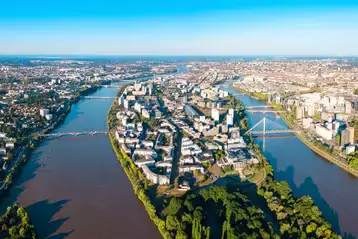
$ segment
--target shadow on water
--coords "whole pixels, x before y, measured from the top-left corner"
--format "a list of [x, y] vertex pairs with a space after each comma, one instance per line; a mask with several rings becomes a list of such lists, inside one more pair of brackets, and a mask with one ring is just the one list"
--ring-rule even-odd
[[52, 203], [47, 200], [43, 200], [35, 203], [25, 208], [29, 214], [31, 219], [35, 226], [38, 230], [37, 232], [41, 238], [52, 239], [61, 239], [66, 237], [71, 234], [75, 230], [72, 230], [66, 233], [60, 233], [52, 236], [61, 226], [65, 222], [70, 218], [68, 217], [52, 220], [56, 213], [58, 213], [69, 200], [62, 200]]
[[[311, 177], [306, 177], [301, 185], [297, 186], [294, 181], [295, 169], [291, 164], [286, 169], [281, 171], [275, 172], [275, 178], [282, 180], [287, 181], [291, 188], [294, 196], [299, 197], [306, 195], [311, 196], [314, 202], [319, 208], [323, 215], [326, 220], [331, 224], [334, 231], [341, 235], [341, 232], [339, 220], [337, 212], [330, 206], [322, 196], [319, 191], [318, 186], [316, 185]], [[273, 157], [271, 153], [267, 152], [266, 151], [265, 156], [267, 158], [274, 169], [277, 169], [277, 159]], [[342, 237], [346, 239], [354, 239], [355, 237], [349, 233], [345, 233]]]

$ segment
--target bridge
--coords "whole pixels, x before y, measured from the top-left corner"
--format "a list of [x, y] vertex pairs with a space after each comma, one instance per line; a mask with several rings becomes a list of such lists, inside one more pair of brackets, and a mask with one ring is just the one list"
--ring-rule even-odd
[[94, 131], [90, 131], [74, 132], [65, 132], [53, 133], [40, 135], [40, 136], [47, 137], [53, 137], [70, 136], [88, 135], [90, 135], [103, 134], [108, 134], [108, 131], [102, 130], [98, 130]]
[[87, 99], [114, 99], [118, 97], [113, 96], [82, 96], [82, 98]]
[[271, 106], [267, 105], [264, 105], [260, 106], [247, 106], [244, 108], [249, 109], [261, 109], [274, 108]]
[[262, 138], [262, 144], [264, 153], [266, 150], [266, 137], [273, 138], [282, 138], [278, 135], [283, 135], [287, 136], [291, 133], [300, 132], [293, 130], [289, 129], [286, 127], [278, 123], [268, 119], [264, 116], [260, 121], [250, 128], [245, 134], [246, 135], [250, 134], [253, 136]]
[[269, 110], [271, 109], [266, 110], [266, 109], [261, 110], [257, 110], [253, 109], [255, 110], [246, 110], [246, 112], [253, 113], [281, 113], [285, 111], [279, 110], [273, 110], [275, 109]]
[[104, 85], [101, 87], [106, 88], [120, 88], [124, 86], [116, 85]]
[[[104, 85], [101, 87], [106, 88], [121, 88], [125, 85], [119, 85], [111, 84], [109, 85]], [[122, 80], [118, 82], [121, 83], [127, 83], [129, 84], [134, 82], [137, 80]]]
[[297, 131], [289, 129], [282, 125], [278, 123], [266, 118], [267, 117], [263, 117], [263, 119], [262, 119], [248, 130], [245, 134], [245, 135], [250, 134], [257, 134], [261, 135], [272, 134], [291, 133], [293, 133], [297, 132]]

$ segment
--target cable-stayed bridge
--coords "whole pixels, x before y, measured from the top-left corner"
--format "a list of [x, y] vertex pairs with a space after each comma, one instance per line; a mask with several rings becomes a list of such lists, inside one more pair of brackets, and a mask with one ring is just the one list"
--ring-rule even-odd
[[288, 128], [278, 123], [266, 118], [267, 117], [263, 117], [260, 121], [250, 128], [245, 134], [245, 135], [249, 134], [256, 135], [277, 134], [286, 133], [295, 133], [296, 131]]

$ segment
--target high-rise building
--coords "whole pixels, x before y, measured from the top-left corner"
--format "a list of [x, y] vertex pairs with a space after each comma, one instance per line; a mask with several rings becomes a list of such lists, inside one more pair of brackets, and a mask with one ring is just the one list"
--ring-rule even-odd
[[142, 86], [142, 84], [141, 83], [136, 81], [134, 85], [134, 86], [135, 91], [140, 91]]
[[314, 105], [310, 105], [308, 106], [307, 107], [307, 115], [311, 117], [314, 115], [315, 110]]
[[346, 129], [348, 130], [350, 134], [349, 135], [349, 143], [352, 145], [356, 144], [355, 143], [354, 137], [355, 139], [354, 131], [355, 131], [354, 127], [350, 127]]
[[227, 126], [233, 126], [234, 116], [233, 114], [227, 114], [226, 118], [227, 124]]
[[345, 113], [347, 114], [351, 114], [352, 110], [352, 106], [351, 102], [347, 101], [345, 103]]
[[[351, 136], [350, 137], [351, 133], [350, 130], [346, 129], [344, 130], [342, 130], [341, 133], [341, 146], [344, 146], [350, 144]], [[354, 132], [353, 135], [354, 137]]]
[[125, 98], [123, 104], [126, 109], [129, 109], [129, 101], [126, 99]]
[[220, 114], [219, 110], [215, 109], [212, 109], [211, 115], [215, 122], [219, 122], [220, 120]]
[[298, 119], [298, 120], [303, 118], [304, 116], [304, 107], [300, 106], [299, 105], [296, 109], [296, 119]]
[[232, 108], [229, 109], [229, 114], [234, 115], [234, 109]]
[[118, 103], [119, 105], [123, 105], [124, 103], [124, 98], [123, 93], [118, 99]]

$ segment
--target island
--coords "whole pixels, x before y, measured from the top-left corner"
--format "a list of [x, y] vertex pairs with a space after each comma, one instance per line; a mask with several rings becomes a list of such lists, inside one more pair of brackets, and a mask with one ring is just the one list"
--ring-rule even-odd
[[143, 82], [138, 82], [121, 88], [108, 114], [107, 125], [112, 146], [122, 167], [132, 184], [134, 192], [142, 202], [149, 215], [164, 238], [340, 238], [323, 216], [310, 196], [294, 197], [288, 183], [276, 180], [271, 166], [261, 152], [259, 147], [254, 141], [252, 135], [247, 133], [249, 128], [245, 107], [237, 98], [215, 85], [223, 82], [216, 79], [214, 84], [203, 79], [199, 83], [188, 80], [156, 78]]

